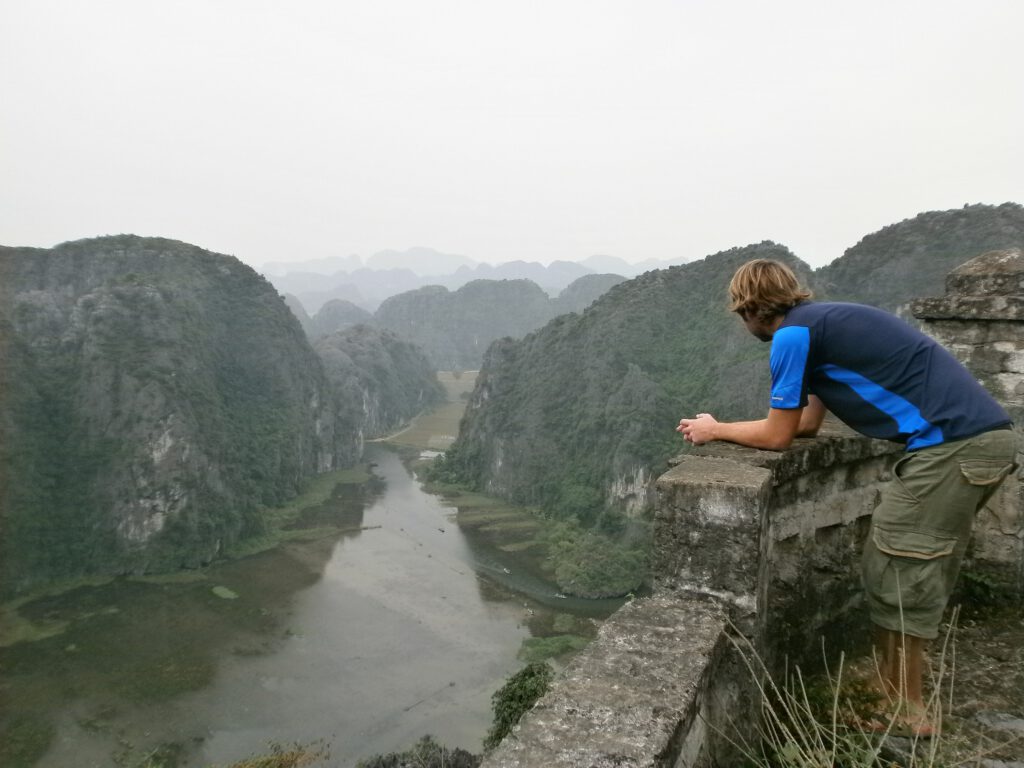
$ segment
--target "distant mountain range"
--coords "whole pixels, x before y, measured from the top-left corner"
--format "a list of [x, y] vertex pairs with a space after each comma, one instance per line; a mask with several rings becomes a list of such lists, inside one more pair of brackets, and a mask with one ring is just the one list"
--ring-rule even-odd
[[551, 296], [556, 296], [578, 278], [591, 274], [613, 274], [628, 278], [650, 270], [683, 263], [684, 259], [659, 261], [651, 260], [633, 264], [617, 257], [596, 255], [579, 262], [555, 261], [547, 265], [519, 260], [493, 265], [423, 247], [416, 247], [405, 251], [385, 250], [370, 256], [364, 264], [359, 256], [336, 257], [298, 262], [272, 262], [264, 265], [263, 272], [281, 293], [296, 296], [308, 314], [313, 315], [325, 304], [333, 299], [343, 299], [372, 312], [387, 299], [398, 294], [435, 284], [454, 291], [473, 280], [530, 280]]

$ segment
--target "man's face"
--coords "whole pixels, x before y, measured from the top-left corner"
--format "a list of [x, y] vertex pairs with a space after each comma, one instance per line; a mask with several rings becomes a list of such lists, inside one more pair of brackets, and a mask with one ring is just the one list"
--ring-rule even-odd
[[765, 321], [760, 320], [752, 313], [742, 310], [737, 311], [743, 321], [747, 330], [762, 342], [768, 342], [772, 340], [774, 332], [773, 324]]

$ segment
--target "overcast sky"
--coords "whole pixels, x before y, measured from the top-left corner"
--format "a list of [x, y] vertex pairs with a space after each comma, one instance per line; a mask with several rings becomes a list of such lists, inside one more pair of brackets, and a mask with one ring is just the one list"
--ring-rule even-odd
[[637, 260], [698, 257], [732, 246], [775, 239], [815, 266], [829, 262], [870, 232], [918, 213], [976, 203], [1024, 202], [1024, 2], [1017, 0], [806, 2], [434, 0], [0, 0], [0, 244], [44, 246], [90, 236], [125, 232], [174, 238], [239, 257], [251, 265], [426, 246], [484, 261], [578, 259], [599, 253]]

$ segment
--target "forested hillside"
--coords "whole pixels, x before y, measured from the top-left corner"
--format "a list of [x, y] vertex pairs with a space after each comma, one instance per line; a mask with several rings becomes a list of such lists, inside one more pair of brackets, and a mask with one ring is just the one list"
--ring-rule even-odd
[[581, 312], [613, 287], [627, 280], [623, 276], [616, 274], [591, 274], [578, 278], [560, 292], [557, 298], [553, 300], [553, 316], [570, 312]]
[[367, 425], [367, 391], [378, 397], [372, 371], [359, 388], [336, 392], [295, 318], [270, 284], [238, 260], [171, 240], [119, 236], [67, 243], [52, 249], [0, 248], [0, 368], [3, 372], [0, 412], [0, 590], [9, 594], [50, 580], [85, 574], [162, 570], [206, 563], [232, 543], [263, 531], [262, 508], [289, 499], [312, 474], [356, 461]]
[[819, 283], [828, 295], [894, 310], [916, 297], [943, 295], [946, 274], [969, 259], [983, 252], [1021, 245], [1024, 241], [1024, 207], [1015, 203], [1005, 203], [999, 206], [973, 205], [950, 211], [928, 212], [886, 227], [865, 237], [841, 257], [817, 272]]

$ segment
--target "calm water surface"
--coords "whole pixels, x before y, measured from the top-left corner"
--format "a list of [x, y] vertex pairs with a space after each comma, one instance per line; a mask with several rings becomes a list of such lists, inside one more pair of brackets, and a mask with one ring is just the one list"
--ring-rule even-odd
[[[307, 523], [329, 523], [349, 531], [337, 538], [285, 545], [277, 550], [209, 569], [197, 582], [156, 584], [120, 580], [102, 587], [86, 587], [24, 606], [21, 614], [36, 621], [67, 622], [66, 630], [53, 637], [0, 649], [0, 688], [5, 736], [26, 745], [50, 743], [43, 757], [22, 764], [61, 768], [142, 764], [147, 754], [173, 755], [180, 766], [222, 765], [265, 750], [270, 743], [323, 741], [330, 749], [332, 765], [351, 766], [359, 757], [406, 748], [427, 732], [448, 745], [478, 751], [491, 720], [490, 696], [522, 663], [515, 658], [523, 640], [549, 626], [557, 614], [604, 618], [619, 602], [562, 599], [527, 558], [502, 551], [467, 527], [460, 530], [453, 507], [423, 491], [396, 454], [383, 446], [371, 446], [369, 456], [384, 487], [364, 494], [342, 485], [334, 499], [313, 512]], [[218, 597], [212, 587], [227, 587], [237, 598]]]

